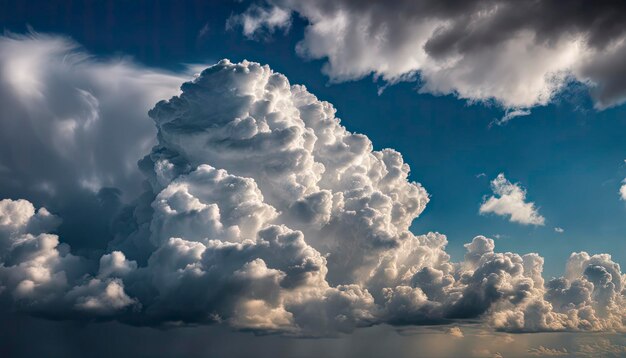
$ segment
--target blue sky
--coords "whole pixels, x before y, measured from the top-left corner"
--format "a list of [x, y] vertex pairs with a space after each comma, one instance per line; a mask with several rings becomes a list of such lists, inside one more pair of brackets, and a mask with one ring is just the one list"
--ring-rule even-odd
[[[561, 273], [565, 260], [572, 251], [610, 252], [619, 263], [625, 260], [626, 207], [617, 194], [622, 179], [626, 177], [624, 133], [626, 129], [626, 110], [623, 106], [597, 111], [584, 88], [575, 84], [568, 86], [550, 105], [533, 108], [530, 115], [517, 118], [503, 126], [489, 124], [503, 116], [505, 110], [496, 103], [469, 103], [452, 95], [438, 96], [417, 93], [414, 81], [390, 86], [379, 95], [377, 90], [385, 84], [369, 76], [361, 80], [333, 84], [320, 72], [324, 61], [302, 59], [294, 50], [304, 31], [305, 21], [296, 19], [288, 32], [280, 30], [259, 40], [247, 39], [240, 31], [226, 29], [226, 21], [231, 15], [244, 11], [248, 4], [227, 2], [161, 1], [150, 7], [138, 2], [121, 4], [113, 2], [60, 4], [41, 2], [21, 3], [2, 13], [0, 20], [6, 31], [22, 33], [30, 26], [34, 31], [70, 36], [90, 52], [103, 57], [129, 56], [138, 62], [149, 66], [176, 70], [187, 64], [210, 64], [225, 57], [237, 62], [244, 59], [269, 64], [276, 71], [286, 74], [292, 83], [303, 84], [321, 99], [334, 104], [343, 123], [348, 129], [369, 136], [377, 149], [389, 147], [398, 150], [412, 169], [410, 178], [423, 184], [432, 197], [428, 207], [412, 226], [416, 233], [436, 231], [446, 234], [450, 242], [449, 251], [459, 259], [464, 251], [462, 244], [479, 234], [489, 236], [500, 235], [497, 245], [500, 249], [518, 252], [537, 252], [546, 257], [546, 273], [556, 276]], [[520, 183], [528, 190], [528, 199], [537, 205], [547, 224], [542, 227], [520, 225], [495, 215], [478, 215], [483, 196], [490, 194], [489, 181], [503, 172], [510, 181]], [[564, 228], [564, 233], [555, 233], [554, 227]]]

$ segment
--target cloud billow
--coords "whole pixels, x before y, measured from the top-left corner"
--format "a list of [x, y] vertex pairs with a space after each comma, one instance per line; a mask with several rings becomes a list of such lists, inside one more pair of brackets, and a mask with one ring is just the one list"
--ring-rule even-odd
[[350, 132], [341, 126], [332, 104], [319, 100], [303, 86], [290, 84], [286, 77], [260, 64], [246, 61], [234, 64], [225, 59], [182, 85], [180, 95], [158, 103], [149, 113], [157, 128], [157, 144], [138, 164], [147, 181], [146, 190], [118, 217], [120, 228], [107, 253], [95, 260], [77, 255], [53, 232], [60, 220], [43, 208], [37, 210], [28, 200], [0, 200], [0, 300], [8, 307], [46, 317], [86, 320], [117, 320], [130, 324], [166, 327], [190, 324], [225, 324], [237, 329], [290, 335], [329, 336], [376, 324], [442, 324], [470, 318], [500, 330], [519, 332], [566, 330], [624, 330], [624, 275], [609, 255], [571, 254], [565, 276], [545, 283], [542, 277], [543, 259], [536, 254], [497, 253], [492, 239], [479, 236], [466, 245], [465, 259], [454, 263], [446, 251], [447, 237], [438, 233], [415, 235], [408, 228], [426, 207], [430, 197], [420, 184], [408, 181], [409, 167], [398, 152], [390, 149], [375, 151], [368, 137]]
[[[626, 101], [626, 67], [621, 59], [626, 51], [625, 14], [624, 4], [620, 2], [597, 2], [586, 0], [564, 2], [549, 0], [520, 2], [508, 1], [476, 0], [459, 2], [445, 2], [428, 0], [386, 1], [317, 0], [313, 1], [267, 0], [251, 6], [247, 11], [230, 19], [229, 25], [240, 24], [246, 36], [289, 28], [292, 16], [299, 16], [307, 22], [303, 38], [296, 47], [297, 53], [306, 58], [327, 60], [322, 70], [333, 81], [356, 80], [373, 74], [389, 83], [420, 78], [420, 92], [445, 95], [451, 94], [470, 101], [494, 101], [509, 110], [501, 122], [529, 112], [525, 109], [550, 103], [565, 86], [574, 81], [586, 84], [598, 110], [617, 105]], [[280, 18], [269, 14], [282, 14]]]

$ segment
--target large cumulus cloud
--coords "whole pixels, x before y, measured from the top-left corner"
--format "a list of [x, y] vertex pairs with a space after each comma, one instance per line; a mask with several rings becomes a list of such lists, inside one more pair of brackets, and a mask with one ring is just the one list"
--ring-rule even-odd
[[158, 103], [149, 113], [157, 128], [156, 145], [138, 164], [146, 179], [146, 191], [121, 212], [107, 253], [95, 260], [77, 255], [53, 233], [60, 219], [22, 199], [0, 201], [0, 296], [5, 306], [39, 315], [80, 319], [113, 319], [136, 325], [171, 326], [191, 324], [225, 324], [237, 329], [314, 336], [332, 335], [375, 324], [440, 324], [475, 318], [497, 329], [518, 332], [562, 330], [622, 330], [625, 317], [623, 287], [625, 276], [609, 255], [572, 254], [564, 277], [545, 282], [542, 277], [543, 259], [535, 254], [498, 253], [493, 240], [480, 236], [469, 242], [464, 260], [455, 264], [446, 252], [447, 238], [438, 232], [415, 236], [408, 228], [424, 209], [430, 198], [422, 185], [408, 181], [409, 167], [398, 152], [390, 149], [375, 151], [367, 136], [349, 132], [341, 125], [331, 104], [317, 99], [302, 86], [290, 84], [286, 77], [260, 64], [245, 61], [236, 65], [225, 59], [184, 84], [179, 95]]
[[[288, 29], [292, 16], [301, 16], [307, 23], [303, 38], [295, 48], [302, 57], [327, 60], [323, 70], [333, 81], [355, 80], [372, 74], [390, 83], [414, 78], [419, 75], [421, 92], [439, 94], [452, 94], [470, 101], [495, 101], [509, 109], [528, 108], [549, 103], [561, 89], [571, 81], [579, 81], [588, 85], [597, 108], [601, 109], [623, 103], [626, 98], [626, 88], [623, 84], [626, 70], [622, 60], [626, 47], [624, 6], [622, 2], [578, 0], [565, 3], [551, 0], [531, 1], [510, 1], [478, 0], [458, 2], [422, 0], [388, 1], [317, 0], [313, 1], [267, 0], [251, 6], [247, 11], [230, 19], [229, 25], [240, 23], [247, 37], [281, 28]], [[505, 116], [504, 121], [527, 112], [517, 110], [513, 116]]]

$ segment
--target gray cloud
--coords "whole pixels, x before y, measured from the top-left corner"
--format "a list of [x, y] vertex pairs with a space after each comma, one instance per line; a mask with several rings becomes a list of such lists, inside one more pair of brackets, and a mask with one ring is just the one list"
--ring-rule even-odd
[[587, 83], [598, 110], [623, 103], [626, 98], [626, 88], [623, 79], [626, 68], [621, 60], [625, 50], [626, 10], [622, 2], [581, 0], [566, 2], [547, 0], [526, 2], [485, 0], [456, 2], [444, 1], [340, 1], [320, 0], [303, 2], [288, 0], [268, 0], [252, 7], [236, 18], [247, 36], [262, 31], [288, 27], [292, 17], [283, 15], [281, 22], [267, 16], [272, 13], [291, 14], [304, 18], [308, 23], [302, 40], [295, 49], [302, 57], [327, 60], [323, 70], [333, 81], [355, 80], [372, 74], [390, 83], [420, 78], [420, 91], [435, 94], [451, 94], [470, 101], [495, 101], [507, 109], [513, 109], [503, 120], [511, 119], [514, 114], [526, 113], [523, 109], [547, 104], [572, 80]]
[[72, 244], [75, 249], [104, 249], [109, 241], [109, 221], [123, 202], [128, 202], [143, 190], [143, 176], [136, 164], [154, 144], [156, 131], [147, 113], [157, 100], [178, 94], [180, 85], [192, 76], [150, 69], [123, 58], [103, 60], [91, 56], [69, 38], [32, 33], [25, 35], [6, 34], [0, 37], [0, 167], [0, 197], [26, 198], [65, 216], [60, 229], [64, 234], [64, 240]]
[[123, 59], [106, 61], [100, 61], [83, 52], [77, 44], [66, 38], [36, 34], [0, 36], [0, 102], [2, 106], [0, 125], [0, 163], [10, 175], [2, 176], [2, 187], [25, 192], [39, 190], [49, 195], [62, 197], [77, 187], [94, 192], [106, 187], [120, 188], [125, 196], [129, 191], [139, 191], [142, 178], [136, 163], [153, 146], [156, 130], [146, 114], [155, 101], [178, 93], [178, 88], [188, 77], [159, 70], [151, 70]]

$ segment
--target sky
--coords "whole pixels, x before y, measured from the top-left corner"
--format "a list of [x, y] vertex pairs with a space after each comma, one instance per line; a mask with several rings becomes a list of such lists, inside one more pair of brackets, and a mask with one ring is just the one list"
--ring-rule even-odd
[[[450, 356], [470, 350], [474, 356], [576, 355], [624, 355], [625, 281], [619, 265], [626, 261], [626, 141], [626, 93], [623, 54], [626, 49], [626, 11], [620, 3], [471, 1], [461, 3], [418, 2], [278, 1], [102, 1], [0, 2], [0, 83], [0, 200], [0, 293], [3, 319], [0, 349], [12, 356], [33, 356], [32, 333], [59, 326], [61, 333], [40, 338], [57, 356], [83, 355], [89, 348], [73, 340], [94, 341], [105, 332], [115, 332], [123, 356], [171, 355], [187, 341], [189, 356], [247, 356], [245, 349], [231, 347], [240, 341], [267, 355], [306, 356], [313, 342], [322, 342], [316, 353], [331, 356], [377, 355], [378, 350], [363, 350], [374, 335], [402, 356]], [[122, 335], [143, 337], [155, 347], [139, 347]], [[494, 336], [517, 342], [508, 346], [491, 342]], [[94, 342], [100, 355], [106, 356], [105, 347]], [[452, 336], [455, 347], [442, 347]]]

